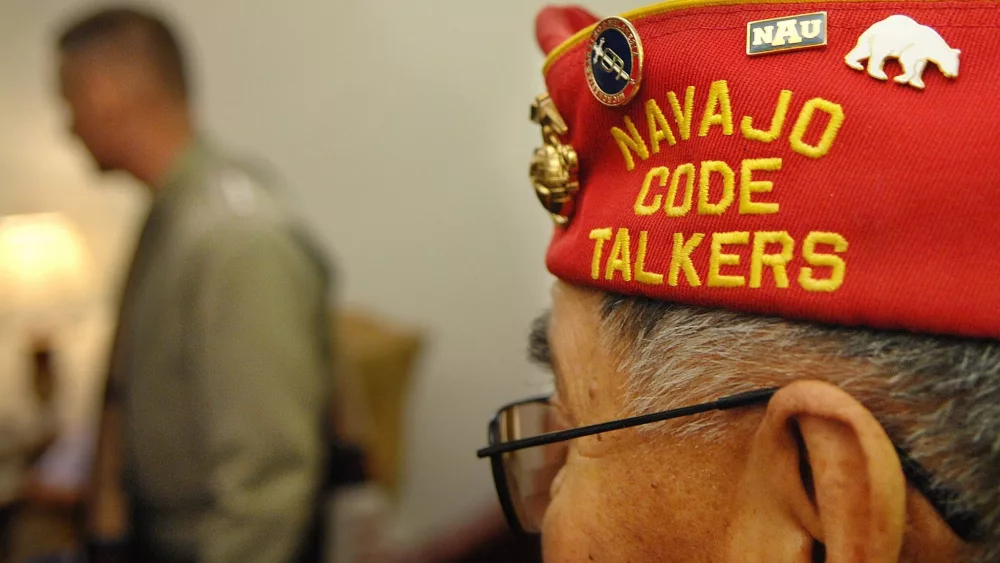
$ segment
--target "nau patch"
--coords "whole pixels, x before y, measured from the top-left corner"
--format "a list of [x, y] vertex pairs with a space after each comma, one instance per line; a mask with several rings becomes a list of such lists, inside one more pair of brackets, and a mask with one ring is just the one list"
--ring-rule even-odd
[[633, 99], [639, 90], [642, 77], [643, 54], [641, 42], [637, 32], [631, 23], [621, 17], [611, 17], [603, 20], [597, 24], [588, 41], [585, 68], [586, 80], [593, 95], [602, 103], [609, 106], [621, 106]]
[[823, 46], [827, 45], [827, 12], [812, 13], [748, 22], [746, 51], [747, 55], [756, 55]]

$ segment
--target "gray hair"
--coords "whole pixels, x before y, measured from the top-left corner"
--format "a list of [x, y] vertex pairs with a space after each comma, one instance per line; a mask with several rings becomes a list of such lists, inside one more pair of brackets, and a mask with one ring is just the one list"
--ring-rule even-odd
[[[966, 559], [970, 563], [1000, 562], [1000, 341], [969, 339], [830, 326], [686, 306], [609, 294], [602, 304], [602, 337], [619, 355], [621, 372], [630, 374], [630, 414], [641, 414], [758, 388], [783, 385], [798, 379], [821, 379], [834, 383], [859, 400], [876, 416], [894, 442], [934, 475], [935, 485], [947, 485], [960, 493], [959, 503], [979, 515], [984, 539]], [[720, 431], [718, 416], [703, 416], [685, 423], [674, 432], [706, 434]]]

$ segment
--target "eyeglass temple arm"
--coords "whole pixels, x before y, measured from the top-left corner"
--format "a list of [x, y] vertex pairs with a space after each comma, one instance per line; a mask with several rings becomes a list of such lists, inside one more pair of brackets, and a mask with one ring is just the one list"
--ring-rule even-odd
[[666, 411], [641, 415], [603, 423], [549, 433], [499, 444], [495, 444], [477, 451], [477, 457], [481, 458], [526, 448], [535, 447], [627, 428], [718, 410], [726, 410], [766, 402], [777, 392], [778, 388], [767, 388], [738, 394], [721, 398], [712, 402], [678, 408]]
[[[477, 457], [481, 458], [493, 456], [521, 449], [540, 446], [627, 428], [708, 412], [742, 407], [767, 402], [780, 388], [772, 387], [727, 396], [711, 402], [597, 424], [550, 433], [490, 446], [477, 451]], [[895, 445], [905, 477], [928, 501], [958, 536], [965, 541], [976, 541], [982, 539], [984, 532], [981, 528], [979, 514], [961, 507], [960, 494], [944, 485], [935, 483], [934, 477], [904, 450]]]

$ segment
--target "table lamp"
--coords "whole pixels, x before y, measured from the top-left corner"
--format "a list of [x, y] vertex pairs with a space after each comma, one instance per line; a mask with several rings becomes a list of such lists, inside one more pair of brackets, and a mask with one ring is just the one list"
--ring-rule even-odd
[[78, 231], [66, 217], [58, 213], [0, 216], [0, 319], [24, 324], [23, 330], [42, 333], [32, 336], [46, 341], [49, 335], [44, 333], [55, 328], [52, 323], [64, 322], [67, 314], [74, 313], [90, 299], [93, 281], [91, 258]]

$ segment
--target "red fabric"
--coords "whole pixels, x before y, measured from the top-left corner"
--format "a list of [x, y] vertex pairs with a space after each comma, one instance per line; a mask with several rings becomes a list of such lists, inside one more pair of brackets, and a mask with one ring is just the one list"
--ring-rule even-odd
[[598, 21], [597, 17], [582, 7], [576, 6], [559, 7], [555, 6], [547, 6], [541, 10], [536, 18], [536, 38], [543, 53], [548, 54], [556, 47], [568, 39], [578, 31]]
[[[1000, 339], [1000, 117], [993, 108], [1000, 83], [1000, 6], [987, 2], [740, 4], [674, 10], [633, 20], [645, 49], [644, 78], [637, 98], [619, 108], [604, 107], [590, 92], [584, 77], [586, 42], [572, 48], [548, 67], [547, 87], [570, 132], [562, 139], [579, 153], [581, 190], [574, 215], [566, 227], [557, 227], [547, 255], [547, 268], [561, 280], [623, 294], [639, 294], [662, 300], [833, 323]], [[881, 81], [845, 65], [844, 58], [869, 26], [893, 14], [903, 14], [937, 31], [952, 48], [961, 49], [959, 76], [948, 80], [932, 62], [923, 73], [924, 91], [891, 81], [901, 70], [893, 58], [885, 66], [891, 80]], [[632, 208], [648, 170], [692, 163], [697, 171], [704, 160], [725, 161], [735, 173], [735, 201], [723, 215], [698, 215], [698, 174], [692, 210], [684, 217], [669, 217], [663, 212], [638, 217]], [[750, 231], [750, 244], [724, 246], [724, 253], [740, 255], [740, 265], [720, 267], [723, 275], [743, 275], [748, 285], [754, 232], [785, 231], [795, 240], [786, 289], [777, 288], [772, 268], [764, 267], [761, 288], [707, 286], [712, 232]], [[821, 11], [829, 13], [827, 47], [750, 57], [745, 54], [747, 22]], [[645, 270], [665, 275], [662, 286], [624, 280], [619, 271], [606, 281], [606, 265], [615, 239], [604, 242], [599, 279], [592, 279], [593, 228], [629, 228], [631, 263], [636, 261], [640, 230], [649, 233]], [[792, 150], [788, 138], [804, 102], [817, 97], [841, 105], [845, 119], [828, 154], [815, 160]], [[821, 245], [816, 251], [840, 257], [847, 264], [842, 285], [832, 292], [806, 291], [799, 283], [805, 237], [812, 231], [838, 232], [850, 245], [843, 254]], [[614, 126], [625, 129], [624, 116], [629, 116], [651, 151], [645, 104], [655, 98], [678, 140], [674, 147], [661, 140], [660, 153], [636, 161], [630, 173], [610, 130]], [[741, 160], [781, 157], [781, 171], [755, 171], [752, 179], [773, 181], [773, 192], [752, 194], [753, 201], [780, 204], [778, 214], [739, 215]], [[697, 136], [711, 83], [726, 80], [732, 104], [733, 135], [714, 125], [705, 137]], [[667, 280], [675, 233], [707, 235], [690, 257], [703, 285], [691, 288], [682, 272], [675, 288]], [[742, 116], [753, 116], [755, 129], [768, 129], [782, 88], [794, 92], [780, 138], [770, 143], [748, 140], [739, 132]], [[686, 87], [695, 86], [690, 140], [681, 140], [666, 93], [673, 90], [683, 103]], [[815, 144], [827, 120], [818, 112], [803, 140]], [[718, 201], [722, 181], [712, 176], [711, 201]], [[813, 276], [819, 280], [831, 276], [830, 267], [816, 267]], [[666, 196], [667, 188], [654, 181], [650, 195]]]

